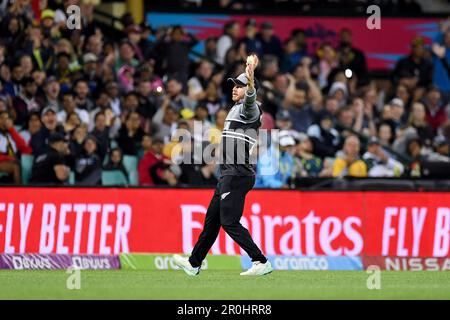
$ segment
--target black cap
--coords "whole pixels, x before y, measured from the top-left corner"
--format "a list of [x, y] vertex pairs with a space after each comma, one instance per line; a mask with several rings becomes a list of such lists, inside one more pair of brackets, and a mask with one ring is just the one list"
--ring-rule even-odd
[[52, 134], [51, 134], [48, 140], [49, 144], [58, 143], [56, 142], [66, 141], [65, 137], [60, 133], [54, 133]]
[[[245, 73], [241, 73], [237, 78], [228, 78], [227, 81], [230, 81], [234, 83], [235, 85], [245, 87], [243, 86], [247, 86], [248, 81], [247, 77]], [[259, 84], [257, 80], [255, 78], [254, 81], [254, 86], [256, 90], [259, 88]]]

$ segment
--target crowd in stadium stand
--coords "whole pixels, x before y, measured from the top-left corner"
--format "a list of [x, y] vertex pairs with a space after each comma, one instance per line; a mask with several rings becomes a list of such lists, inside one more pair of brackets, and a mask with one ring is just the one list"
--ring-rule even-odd
[[[365, 55], [352, 40], [352, 30], [341, 29], [339, 47], [324, 41], [317, 52], [309, 52], [305, 31], [294, 29], [290, 38], [282, 43], [270, 22], [259, 24], [250, 19], [243, 25], [233, 21], [225, 25], [223, 35], [206, 39], [204, 57], [192, 60], [188, 53], [199, 40], [178, 26], [153, 30], [148, 24], [135, 24], [130, 14], [123, 16], [124, 32], [109, 39], [93, 20], [93, 4], [82, 1], [64, 1], [65, 5], [76, 2], [82, 6], [82, 30], [69, 30], [66, 26], [65, 8], [53, 6], [42, 11], [39, 19], [35, 19], [28, 0], [18, 0], [11, 4], [7, 1], [0, 14], [0, 180], [5, 183], [105, 185], [120, 183], [145, 186], [213, 186], [217, 181], [217, 165], [200, 161], [193, 164], [175, 162], [172, 155], [194, 145], [219, 142], [228, 108], [232, 105], [228, 79], [244, 72], [246, 56], [255, 52], [260, 58], [258, 99], [262, 102], [264, 130], [280, 129], [279, 135], [267, 149], [259, 148], [257, 187], [284, 188], [295, 186], [295, 181], [307, 177], [419, 177], [423, 161], [449, 162], [450, 125], [448, 104], [450, 88], [450, 27], [443, 22], [440, 36], [432, 46], [426, 46], [423, 38], [417, 37], [409, 44], [412, 52], [397, 62], [388, 86], [382, 86], [369, 76]], [[213, 129], [207, 137], [194, 135], [191, 141], [180, 141], [173, 138], [175, 131], [181, 128], [192, 131], [195, 122], [201, 122], [204, 128]], [[279, 170], [267, 175], [267, 167], [279, 159]]]

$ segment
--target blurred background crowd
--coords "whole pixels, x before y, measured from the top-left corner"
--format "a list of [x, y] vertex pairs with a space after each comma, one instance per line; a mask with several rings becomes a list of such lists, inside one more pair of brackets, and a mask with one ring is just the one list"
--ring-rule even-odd
[[[179, 26], [152, 29], [147, 23], [137, 24], [129, 13], [122, 16], [123, 32], [108, 38], [92, 17], [96, 1], [85, 0], [44, 1], [40, 16], [36, 17], [28, 0], [5, 1], [0, 1], [0, 180], [4, 183], [105, 185], [124, 184], [147, 186], [213, 186], [217, 181], [217, 166], [213, 164], [175, 164], [171, 156], [196, 144], [218, 143], [228, 110], [232, 105], [227, 79], [243, 72], [247, 55], [254, 52], [261, 58], [257, 76], [261, 85], [257, 99], [262, 102], [264, 129], [279, 131], [267, 149], [259, 148], [257, 188], [294, 188], [297, 182], [304, 178], [371, 177], [422, 177], [425, 168], [432, 169], [449, 163], [450, 121], [449, 95], [450, 89], [450, 23], [443, 20], [439, 36], [432, 45], [426, 45], [423, 38], [418, 37], [403, 45], [410, 47], [410, 54], [399, 59], [387, 82], [376, 81], [368, 71], [365, 55], [352, 40], [352, 30], [341, 29], [337, 46], [324, 41], [314, 54], [307, 50], [305, 29], [294, 29], [289, 39], [281, 41], [270, 22], [258, 23], [250, 18], [245, 24], [232, 21], [223, 26], [223, 35], [206, 39], [204, 55], [192, 58], [189, 51], [199, 40]], [[192, 130], [196, 120], [211, 132], [181, 143], [172, 137], [177, 129]], [[67, 29], [66, 7], [72, 4], [80, 5], [82, 30]], [[279, 165], [277, 172], [266, 174], [275, 160]], [[414, 1], [403, 1], [413, 10], [421, 9]], [[247, 1], [236, 1], [234, 5], [238, 8]], [[201, 2], [185, 1], [200, 6]]]

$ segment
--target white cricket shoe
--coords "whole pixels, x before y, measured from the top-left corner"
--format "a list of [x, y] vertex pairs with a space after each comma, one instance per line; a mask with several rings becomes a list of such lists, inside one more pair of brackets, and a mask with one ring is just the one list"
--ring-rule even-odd
[[196, 268], [191, 265], [188, 258], [177, 254], [173, 255], [173, 260], [177, 266], [184, 270], [187, 275], [191, 276], [195, 276], [199, 274], [200, 272], [200, 267], [196, 267]]
[[244, 272], [240, 273], [240, 275], [247, 276], [258, 276], [265, 275], [270, 273], [274, 270], [273, 269], [270, 262], [268, 261], [264, 264], [258, 261], [254, 261], [252, 266], [251, 268]]

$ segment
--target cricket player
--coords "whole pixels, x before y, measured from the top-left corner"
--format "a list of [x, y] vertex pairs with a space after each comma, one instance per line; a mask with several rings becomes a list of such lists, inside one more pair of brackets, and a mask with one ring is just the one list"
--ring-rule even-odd
[[270, 263], [252, 239], [248, 230], [242, 226], [240, 222], [243, 212], [246, 194], [254, 187], [256, 169], [255, 164], [249, 160], [252, 152], [257, 142], [257, 131], [261, 125], [261, 110], [256, 100], [256, 89], [254, 72], [258, 64], [258, 59], [256, 55], [250, 55], [247, 60], [246, 72], [235, 78], [229, 78], [234, 84], [232, 95], [232, 99], [235, 104], [230, 110], [226, 119], [222, 135], [220, 147], [222, 154], [222, 160], [220, 166], [221, 175], [214, 194], [207, 211], [203, 230], [189, 258], [178, 255], [173, 256], [174, 262], [190, 276], [198, 275], [203, 260], [219, 235], [220, 227], [224, 228], [225, 232], [244, 250], [248, 253], [253, 263], [251, 268], [240, 275], [253, 276], [264, 275], [273, 271]]

